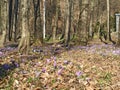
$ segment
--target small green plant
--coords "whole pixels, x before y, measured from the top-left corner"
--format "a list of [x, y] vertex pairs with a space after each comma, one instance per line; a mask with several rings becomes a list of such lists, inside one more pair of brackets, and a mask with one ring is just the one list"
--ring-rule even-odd
[[106, 82], [110, 82], [112, 77], [112, 74], [109, 72], [104, 75], [104, 79]]
[[33, 78], [29, 77], [27, 80], [28, 83], [31, 83], [33, 80]]
[[53, 79], [52, 82], [53, 84], [56, 83], [56, 79]]
[[112, 76], [111, 72], [106, 72], [108, 73], [103, 73], [101, 77], [101, 78], [98, 79], [98, 83], [100, 87], [103, 87], [107, 85], [111, 82]]

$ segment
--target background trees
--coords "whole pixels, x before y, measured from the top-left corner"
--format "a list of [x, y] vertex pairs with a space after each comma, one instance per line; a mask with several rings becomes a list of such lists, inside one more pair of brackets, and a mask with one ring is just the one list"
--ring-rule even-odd
[[[6, 43], [9, 42], [19, 43], [19, 50], [24, 49], [22, 48], [26, 49], [30, 44], [34, 44], [39, 41], [42, 44], [43, 41], [48, 43], [62, 43], [66, 45], [73, 43], [76, 44], [82, 44], [86, 45], [89, 41], [97, 37], [99, 38], [100, 36], [101, 41], [105, 41], [105, 43], [108, 38], [110, 39], [110, 34], [115, 31], [115, 18], [114, 14], [119, 12], [120, 8], [119, 6], [120, 0], [116, 1], [112, 0], [96, 0], [90, 0], [92, 1], [86, 0], [73, 0], [75, 1], [69, 0], [33, 0], [29, 1], [25, 0], [21, 1], [22, 0], [8, 0], [1, 0], [0, 3], [0, 12], [0, 20], [1, 18], [0, 27], [1, 27], [0, 34], [1, 39], [0, 40], [0, 46], [2, 47], [6, 39]], [[30, 39], [31, 43], [29, 41]]]
[[0, 42], [0, 47], [3, 47], [4, 45], [5, 39], [6, 41], [6, 37], [8, 26], [8, 22], [7, 24], [8, 20], [8, 1], [6, 0], [1, 0], [0, 3], [0, 18], [1, 20], [0, 25], [1, 23], [0, 28], [1, 29], [0, 32], [1, 34], [0, 39], [1, 37]]

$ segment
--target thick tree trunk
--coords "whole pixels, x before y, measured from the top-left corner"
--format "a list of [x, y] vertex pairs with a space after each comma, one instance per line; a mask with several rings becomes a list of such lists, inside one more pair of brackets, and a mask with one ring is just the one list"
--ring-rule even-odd
[[[38, 25], [36, 25], [41, 22], [38, 22], [39, 17], [38, 17], [40, 13], [39, 14], [40, 6], [40, 0], [33, 0], [34, 10], [34, 35], [35, 39], [38, 39], [40, 36], [40, 30], [38, 29]], [[39, 24], [39, 25], [40, 25], [41, 24]]]
[[87, 19], [88, 21], [88, 0], [80, 0], [79, 4], [80, 2], [79, 7], [80, 12], [79, 15], [78, 29], [79, 29], [77, 36], [78, 34], [79, 38], [78, 40], [79, 42], [77, 43], [85, 45], [87, 44], [88, 36], [88, 24], [87, 26], [88, 22]]
[[0, 3], [1, 1], [0, 5], [1, 3], [0, 7], [1, 5], [1, 29], [0, 27], [2, 35], [0, 37], [0, 47], [3, 47], [4, 45], [5, 39], [6, 39], [7, 25], [7, 21], [8, 13], [7, 8], [8, 4], [7, 6], [8, 2], [7, 0], [1, 0]]
[[20, 42], [18, 48], [21, 53], [26, 52], [24, 53], [28, 54], [30, 42], [30, 33], [28, 29], [28, 17], [27, 19], [28, 15], [28, 4], [29, 0], [23, 0], [21, 1], [22, 9], [22, 34]]
[[[29, 7], [32, 9], [33, 8], [33, 10], [32, 10], [31, 10], [30, 14], [34, 17], [32, 19], [31, 17], [30, 24], [32, 26], [33, 30], [34, 37], [33, 35], [34, 39], [35, 40], [33, 40], [36, 45], [37, 42], [37, 44], [42, 45], [43, 41], [43, 35], [42, 37], [43, 32], [42, 34], [42, 30], [41, 26], [42, 28], [41, 20], [41, 16], [40, 9], [41, 5], [40, 2], [41, 4], [40, 0], [33, 0], [32, 4], [33, 2], [33, 6], [34, 7]], [[31, 29], [30, 26], [29, 28]], [[39, 42], [40, 43], [38, 43], [38, 42]]]

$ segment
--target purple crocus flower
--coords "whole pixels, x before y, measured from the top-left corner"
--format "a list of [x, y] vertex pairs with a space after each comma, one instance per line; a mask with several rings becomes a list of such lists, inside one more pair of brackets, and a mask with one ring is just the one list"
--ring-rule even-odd
[[56, 57], [52, 57], [54, 58], [52, 59], [56, 61], [58, 59]]
[[120, 50], [114, 50], [112, 53], [115, 55], [119, 55], [120, 54]]
[[14, 65], [17, 69], [19, 66], [20, 65], [16, 62], [15, 61]]
[[60, 65], [60, 69], [58, 71], [58, 75], [61, 75], [64, 68], [61, 66]]
[[69, 61], [65, 60], [64, 63], [65, 64], [69, 64]]
[[25, 61], [25, 59], [20, 60], [22, 61], [23, 64]]
[[50, 58], [53, 60], [56, 61], [56, 57], [54, 56]]
[[19, 67], [19, 64], [12, 59], [11, 61], [12, 63], [15, 67]]
[[61, 75], [63, 69], [59, 69], [58, 71], [58, 75]]
[[52, 59], [53, 59], [52, 55], [51, 58]]
[[81, 71], [77, 71], [76, 73], [77, 77], [79, 77], [83, 74], [82, 73]]
[[57, 67], [60, 69], [64, 68], [60, 65], [60, 66]]
[[46, 71], [45, 67], [44, 69], [43, 67], [42, 72], [45, 73]]
[[54, 61], [54, 62], [54, 66], [56, 69], [57, 65], [56, 61]]
[[50, 63], [51, 59], [46, 59], [47, 63]]

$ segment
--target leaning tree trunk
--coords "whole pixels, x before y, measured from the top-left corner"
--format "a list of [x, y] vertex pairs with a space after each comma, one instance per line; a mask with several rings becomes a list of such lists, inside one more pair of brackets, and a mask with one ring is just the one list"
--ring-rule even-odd
[[1, 28], [0, 32], [3, 34], [1, 35], [0, 36], [0, 47], [3, 47], [4, 45], [5, 39], [6, 39], [7, 25], [7, 18], [8, 16], [7, 11], [7, 7], [8, 1], [6, 0], [2, 0], [0, 1], [0, 5], [1, 9], [0, 7], [1, 11], [0, 12], [1, 16], [0, 14], [1, 18], [0, 16], [1, 22], [0, 30]]
[[30, 42], [30, 33], [28, 29], [28, 17], [27, 19], [28, 15], [28, 4], [29, 0], [22, 0], [21, 3], [22, 7], [21, 8], [22, 13], [21, 11], [22, 15], [22, 33], [20, 42], [18, 48], [18, 49], [21, 53], [25, 52], [24, 53], [28, 54]]

